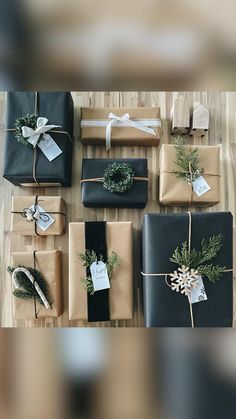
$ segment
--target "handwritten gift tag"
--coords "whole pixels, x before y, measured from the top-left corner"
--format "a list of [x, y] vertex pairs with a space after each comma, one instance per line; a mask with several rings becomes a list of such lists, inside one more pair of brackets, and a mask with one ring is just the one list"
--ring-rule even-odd
[[42, 140], [38, 143], [38, 146], [40, 149], [42, 151], [49, 161], [51, 161], [53, 160], [61, 154], [62, 154], [62, 151], [50, 135], [46, 134], [44, 134], [44, 136]]
[[199, 198], [201, 196], [210, 190], [211, 190], [211, 188], [206, 181], [202, 175], [192, 182], [193, 190]]
[[196, 303], [207, 300], [207, 296], [204, 284], [201, 276], [199, 276], [198, 279], [198, 285], [196, 288], [192, 289], [191, 294], [191, 304]]
[[[46, 231], [55, 221], [41, 206], [37, 205], [36, 206], [36, 211], [39, 212], [40, 217], [37, 221], [36, 223], [39, 228], [43, 231]], [[34, 205], [32, 205], [30, 209], [32, 209], [34, 212]], [[40, 213], [44, 213], [42, 214], [40, 216]]]
[[91, 275], [94, 289], [94, 291], [97, 291], [110, 288], [110, 283], [107, 271], [106, 265], [103, 261], [99, 261], [97, 262], [93, 262], [90, 268]]

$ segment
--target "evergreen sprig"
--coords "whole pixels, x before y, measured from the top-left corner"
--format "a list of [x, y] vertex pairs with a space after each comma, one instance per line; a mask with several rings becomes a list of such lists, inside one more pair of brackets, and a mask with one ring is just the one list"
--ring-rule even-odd
[[105, 169], [104, 174], [103, 187], [107, 190], [112, 193], [124, 193], [131, 189], [133, 182], [134, 171], [130, 164], [126, 163], [114, 162]]
[[189, 167], [191, 165], [192, 176], [192, 180], [196, 180], [203, 173], [203, 169], [200, 170], [199, 163], [198, 148], [194, 148], [191, 152], [188, 152], [185, 146], [185, 142], [181, 136], [175, 136], [174, 139], [174, 143], [176, 154], [176, 160], [173, 162], [177, 165], [180, 170], [174, 171], [176, 177], [188, 182], [189, 184], [191, 181], [191, 177]]
[[37, 115], [35, 114], [27, 114], [23, 116], [16, 119], [15, 122], [15, 136], [18, 142], [28, 147], [32, 147], [32, 146], [27, 140], [27, 138], [24, 138], [22, 132], [22, 127], [25, 126], [29, 127], [35, 130], [37, 126]]
[[195, 269], [202, 275], [206, 276], [210, 281], [214, 283], [219, 280], [220, 280], [225, 269], [225, 268], [218, 265], [208, 264], [204, 264], [215, 258], [219, 252], [222, 246], [222, 241], [223, 237], [220, 233], [219, 235], [214, 235], [208, 239], [210, 240], [202, 239], [201, 244], [201, 248], [198, 252], [195, 248], [189, 251], [187, 241], [183, 242], [181, 249], [178, 247], [175, 249], [169, 261], [176, 263], [179, 267], [183, 265], [190, 268]]
[[[111, 279], [111, 276], [113, 271], [120, 263], [120, 261], [118, 255], [114, 252], [113, 251], [109, 257], [108, 255], [107, 262], [105, 262], [101, 254], [98, 259], [95, 251], [92, 251], [86, 250], [85, 253], [81, 252], [78, 255], [83, 267], [88, 268], [92, 265], [92, 263], [100, 261], [104, 262], [106, 266], [109, 279]], [[92, 280], [91, 276], [88, 276], [84, 278], [81, 278], [81, 282], [82, 284], [86, 289], [89, 294], [93, 295], [94, 293], [94, 289]]]
[[[39, 304], [44, 305], [44, 304], [37, 292], [34, 286], [24, 272], [17, 272], [16, 277], [17, 283], [19, 287], [13, 291], [13, 295], [16, 297], [27, 301], [35, 299]], [[34, 278], [36, 283], [38, 284], [42, 291], [49, 304], [51, 304], [48, 287], [47, 283], [42, 274], [37, 270], [33, 268], [20, 265], [18, 267], [24, 268], [28, 270]], [[11, 276], [16, 267], [8, 266], [7, 270]]]

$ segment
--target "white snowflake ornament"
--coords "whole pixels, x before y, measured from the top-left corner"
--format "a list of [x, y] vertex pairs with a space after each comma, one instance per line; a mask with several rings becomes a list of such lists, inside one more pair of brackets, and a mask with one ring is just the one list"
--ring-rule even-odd
[[171, 274], [170, 275], [171, 284], [170, 285], [173, 291], [180, 292], [185, 295], [185, 296], [190, 297], [191, 293], [191, 290], [198, 287], [198, 280], [199, 274], [197, 270], [191, 269], [183, 265], [182, 266], [178, 268], [178, 270]]

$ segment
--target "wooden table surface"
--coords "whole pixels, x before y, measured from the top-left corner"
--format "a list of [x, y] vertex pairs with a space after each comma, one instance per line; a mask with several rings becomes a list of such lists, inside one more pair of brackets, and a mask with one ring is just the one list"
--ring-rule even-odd
[[[205, 209], [191, 207], [191, 211], [231, 211], [235, 216], [236, 196], [234, 189], [236, 184], [236, 92], [127, 92], [75, 92], [73, 96], [75, 108], [73, 179], [73, 186], [69, 188], [52, 187], [48, 188], [25, 188], [15, 187], [1, 177], [0, 182], [0, 271], [1, 275], [0, 288], [0, 324], [4, 327], [66, 327], [70, 326], [133, 327], [143, 326], [142, 301], [142, 279], [140, 275], [140, 263], [141, 259], [140, 246], [140, 230], [144, 212], [179, 212], [186, 211], [187, 207], [160, 207], [158, 200], [159, 147], [113, 147], [107, 155], [103, 146], [82, 146], [79, 141], [79, 119], [81, 106], [119, 106], [129, 107], [144, 106], [160, 106], [163, 123], [163, 137], [160, 143], [167, 143], [171, 141], [170, 132], [170, 118], [173, 99], [183, 93], [188, 98], [191, 105], [195, 102], [200, 102], [208, 106], [210, 113], [210, 125], [209, 132], [205, 138], [186, 137], [187, 143], [199, 145], [211, 145], [222, 144], [221, 151], [221, 201], [219, 205]], [[16, 235], [10, 233], [11, 195], [29, 195], [37, 193], [43, 195], [61, 195], [67, 203], [67, 222], [89, 220], [126, 221], [133, 221], [135, 243], [134, 256], [134, 318], [130, 321], [115, 321], [99, 323], [91, 323], [68, 321], [68, 230], [63, 236], [42, 238]], [[12, 313], [12, 284], [6, 269], [10, 261], [11, 251], [29, 251], [33, 249], [41, 250], [54, 249], [60, 249], [63, 253], [64, 314], [56, 320], [51, 319], [28, 321], [14, 321]], [[84, 208], [81, 202], [80, 184], [81, 164], [83, 157], [95, 157], [100, 158], [107, 157], [147, 157], [149, 168], [149, 200], [145, 210], [134, 209], [94, 209]], [[4, 112], [5, 108], [5, 93], [0, 93], [0, 143], [1, 169], [3, 161]]]

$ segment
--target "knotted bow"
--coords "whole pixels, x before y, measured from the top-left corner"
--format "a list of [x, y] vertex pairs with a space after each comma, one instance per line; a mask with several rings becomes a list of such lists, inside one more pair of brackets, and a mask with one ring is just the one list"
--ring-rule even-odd
[[43, 117], [39, 117], [37, 120], [37, 127], [34, 131], [32, 128], [25, 126], [22, 127], [22, 133], [24, 138], [27, 138], [27, 141], [35, 148], [41, 136], [42, 136], [44, 140], [52, 140], [52, 137], [48, 134], [45, 133], [47, 132], [54, 128], [58, 128], [62, 126], [58, 125], [46, 125], [48, 121], [48, 119]]
[[49, 217], [47, 213], [45, 212], [41, 212], [37, 207], [37, 205], [34, 205], [34, 208], [24, 208], [21, 214], [22, 214], [23, 217], [27, 219], [28, 222], [36, 222], [40, 219], [45, 222], [49, 221]]
[[112, 113], [110, 113], [108, 117], [110, 120], [106, 128], [106, 151], [108, 151], [111, 147], [111, 130], [113, 125], [117, 124], [127, 126], [129, 126], [150, 134], [156, 136], [156, 133], [154, 129], [147, 126], [143, 123], [134, 121], [135, 120], [131, 120], [129, 114], [127, 113], [120, 117]]

